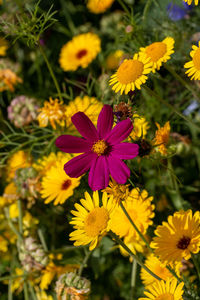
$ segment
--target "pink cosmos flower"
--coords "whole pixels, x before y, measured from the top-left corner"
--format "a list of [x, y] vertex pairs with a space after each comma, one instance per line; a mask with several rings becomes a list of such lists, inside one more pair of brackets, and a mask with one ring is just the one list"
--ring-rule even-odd
[[88, 184], [93, 191], [103, 189], [107, 187], [109, 183], [109, 173], [118, 184], [125, 184], [130, 175], [130, 171], [126, 164], [121, 160], [126, 159], [131, 159], [137, 156], [139, 148], [137, 144], [121, 142], [128, 137], [133, 128], [131, 120], [127, 119], [120, 122], [112, 129], [113, 125], [113, 111], [110, 105], [104, 105], [98, 117], [97, 129], [88, 117], [82, 112], [78, 112], [71, 117], [73, 123], [83, 138], [69, 135], [62, 135], [57, 138], [56, 145], [61, 151], [68, 153], [83, 153], [75, 157], [65, 164], [64, 167], [65, 172], [72, 178], [76, 178], [82, 175], [89, 170]]

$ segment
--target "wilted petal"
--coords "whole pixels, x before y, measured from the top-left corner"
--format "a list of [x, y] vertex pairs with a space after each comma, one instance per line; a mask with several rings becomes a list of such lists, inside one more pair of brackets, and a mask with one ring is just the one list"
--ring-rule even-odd
[[94, 160], [90, 169], [88, 180], [89, 185], [90, 187], [93, 191], [103, 189], [107, 187], [109, 182], [109, 171], [106, 157], [104, 156], [99, 156]]
[[64, 169], [67, 175], [73, 178], [77, 178], [82, 175], [89, 170], [92, 164], [93, 160], [95, 160], [96, 156], [97, 155], [91, 152], [88, 152], [75, 157], [68, 162], [64, 165]]
[[116, 157], [120, 159], [132, 159], [138, 155], [139, 150], [139, 146], [137, 144], [127, 143], [119, 143], [121, 144], [113, 145], [112, 148], [112, 156]]
[[98, 139], [98, 134], [96, 129], [94, 125], [88, 117], [82, 112], [77, 112], [79, 113], [74, 114], [71, 119], [73, 123], [81, 135], [85, 138], [91, 141], [94, 141]]
[[55, 145], [62, 151], [68, 153], [81, 153], [90, 151], [92, 144], [82, 138], [74, 136], [68, 135], [60, 135], [56, 140]]
[[100, 138], [102, 139], [106, 137], [110, 132], [112, 128], [113, 124], [113, 111], [110, 105], [104, 105], [104, 106], [101, 111], [98, 118], [97, 128], [99, 135]]
[[106, 141], [110, 144], [112, 145], [120, 143], [122, 141], [128, 137], [131, 132], [133, 128], [133, 127], [132, 123], [130, 119], [127, 119], [120, 122], [112, 129], [111, 133], [107, 136]]
[[114, 157], [111, 155], [110, 155], [107, 160], [108, 161], [109, 171], [114, 180], [119, 184], [125, 184], [127, 180], [130, 176], [130, 171], [126, 164], [118, 158]]

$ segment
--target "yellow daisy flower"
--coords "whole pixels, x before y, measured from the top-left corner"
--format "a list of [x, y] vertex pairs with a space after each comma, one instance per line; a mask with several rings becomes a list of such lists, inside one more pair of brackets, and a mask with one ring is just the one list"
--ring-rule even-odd
[[8, 48], [8, 44], [7, 40], [3, 39], [5, 38], [0, 37], [0, 56], [5, 56], [6, 54], [6, 52]]
[[200, 80], [200, 42], [199, 40], [198, 46], [194, 45], [192, 47], [193, 50], [190, 53], [191, 58], [192, 56], [192, 60], [186, 63], [185, 62], [184, 68], [185, 68], [189, 69], [185, 72], [190, 78], [191, 76], [191, 80]]
[[113, 200], [112, 196], [109, 200], [107, 193], [103, 191], [102, 200], [102, 206], [100, 206], [99, 200], [99, 196], [98, 191], [94, 191], [92, 199], [89, 193], [85, 192], [85, 199], [80, 199], [81, 205], [76, 203], [75, 206], [76, 210], [70, 212], [75, 216], [70, 223], [74, 226], [75, 231], [70, 234], [70, 240], [75, 241], [73, 245], [77, 246], [90, 244], [89, 250], [93, 250], [97, 245], [101, 238], [106, 234], [111, 212], [114, 207]]
[[12, 70], [8, 69], [3, 69], [1, 70], [0, 71], [0, 92], [7, 90], [11, 90], [9, 91], [14, 92], [14, 85], [16, 85], [18, 83], [22, 83], [22, 79], [17, 76]]
[[134, 88], [140, 89], [142, 84], [146, 82], [147, 78], [146, 74], [150, 73], [152, 69], [152, 63], [150, 62], [150, 58], [147, 58], [146, 55], [142, 54], [135, 54], [133, 58], [134, 59], [125, 59], [121, 64], [116, 73], [112, 75], [109, 84], [114, 86], [112, 86], [112, 88], [116, 93], [120, 91], [121, 95], [124, 91], [127, 95], [129, 91], [133, 91], [136, 89]]
[[33, 165], [33, 168], [39, 171], [40, 175], [43, 176], [47, 173], [52, 166], [55, 166], [57, 161], [62, 159], [63, 158], [67, 158], [68, 160], [68, 154], [66, 157], [66, 154], [61, 152], [59, 152], [56, 154], [53, 152], [51, 152], [48, 156], [44, 156], [36, 161]]
[[66, 162], [71, 159], [70, 155], [66, 156], [65, 154], [65, 157], [59, 161], [57, 161], [56, 165], [51, 167], [50, 169], [45, 175], [42, 179], [41, 186], [41, 191], [40, 191], [42, 198], [46, 198], [45, 203], [46, 204], [51, 203], [49, 202], [54, 201], [54, 205], [63, 204], [67, 199], [73, 195], [74, 190], [80, 183], [80, 178], [72, 178], [67, 175], [64, 170], [63, 167]]
[[[183, 0], [189, 5], [191, 5], [193, 0]], [[194, 0], [194, 4], [197, 5], [198, 5], [199, 0]]]
[[5, 188], [4, 190], [2, 202], [1, 201], [0, 207], [4, 207], [13, 203], [18, 199], [17, 188], [14, 183], [15, 182], [10, 182]]
[[118, 68], [120, 61], [122, 58], [124, 54], [125, 53], [121, 50], [116, 50], [116, 51], [108, 55], [108, 57], [106, 59], [106, 65], [107, 69], [112, 70]]
[[[172, 273], [166, 268], [166, 265], [160, 262], [159, 259], [152, 254], [149, 254], [146, 259], [144, 264], [147, 267], [155, 274], [159, 277], [164, 280], [168, 280], [166, 279], [169, 278], [173, 277]], [[141, 279], [144, 285], [149, 285], [153, 283], [157, 280], [144, 269], [142, 268], [140, 273]], [[175, 270], [178, 276], [179, 276], [179, 268], [180, 268], [182, 264], [181, 263], [177, 263], [179, 264], [176, 264]]]
[[[145, 248], [145, 243], [139, 238], [132, 236], [126, 236], [123, 241], [124, 241], [125, 245], [131, 250], [133, 254], [136, 254], [138, 252], [143, 253]], [[121, 246], [119, 246], [120, 251], [123, 256], [129, 256], [130, 254]], [[133, 261], [133, 259], [130, 255], [130, 261]]]
[[65, 114], [66, 118], [66, 125], [68, 130], [77, 132], [77, 130], [73, 124], [71, 120], [71, 117], [76, 113], [79, 111], [85, 113], [95, 125], [97, 124], [97, 120], [100, 112], [103, 106], [103, 104], [94, 97], [91, 97], [85, 96], [82, 98], [78, 96], [74, 100], [69, 102], [68, 107], [67, 105]]
[[168, 144], [170, 133], [170, 125], [169, 121], [165, 123], [164, 127], [160, 127], [160, 126], [157, 122], [156, 125], [158, 129], [155, 134], [154, 144], [158, 146], [158, 149], [161, 154], [166, 155], [167, 153], [166, 145]]
[[178, 284], [176, 279], [170, 279], [168, 278], [166, 282], [164, 280], [158, 281], [147, 287], [146, 286], [147, 291], [144, 292], [145, 296], [148, 296], [144, 298], [139, 298], [139, 300], [183, 300], [183, 298], [182, 296], [184, 292], [183, 288], [184, 284], [183, 282], [179, 284]]
[[149, 59], [150, 57], [150, 62], [152, 62], [153, 63], [152, 72], [155, 72], [156, 69], [159, 70], [163, 62], [165, 62], [169, 60], [170, 59], [170, 55], [174, 53], [174, 39], [170, 37], [166, 37], [162, 42], [155, 42], [148, 46], [144, 48], [140, 48], [140, 53], [146, 54]]
[[191, 253], [198, 253], [200, 246], [200, 212], [196, 211], [194, 215], [193, 215], [191, 210], [185, 211], [182, 210], [178, 212], [175, 212], [173, 216], [168, 216], [168, 222], [163, 222], [162, 225], [158, 226], [155, 232], [156, 235], [153, 239], [151, 246], [155, 249], [155, 253], [162, 261], [167, 263], [181, 261], [183, 257], [186, 261], [191, 257]]
[[133, 129], [129, 136], [129, 139], [134, 141], [140, 138], [145, 138], [145, 137], [147, 133], [147, 129], [148, 131], [149, 127], [148, 123], [145, 118], [137, 114], [133, 114]]
[[114, 1], [115, 0], [88, 0], [87, 4], [87, 8], [93, 13], [97, 14], [105, 12], [110, 6], [111, 8], [111, 6]]
[[53, 128], [54, 129], [56, 129], [56, 123], [60, 126], [62, 127], [65, 126], [65, 122], [66, 116], [65, 118], [66, 105], [61, 101], [60, 101], [57, 99], [53, 100], [50, 96], [49, 102], [47, 101], [44, 102], [44, 106], [43, 107], [39, 109], [39, 114], [37, 117], [38, 122], [40, 127], [47, 127], [49, 122]]
[[119, 205], [121, 201], [126, 200], [128, 198], [129, 192], [129, 185], [122, 184], [118, 184], [112, 177], [110, 183], [109, 181], [109, 186], [102, 190], [103, 192], [107, 192], [108, 196], [109, 197], [113, 197], [113, 201], [117, 204]]
[[[131, 190], [125, 202], [123, 203], [126, 210], [142, 234], [146, 233], [148, 227], [153, 223], [151, 219], [154, 217], [154, 212], [155, 206], [151, 203], [154, 197], [148, 197], [148, 194], [146, 190], [144, 190], [141, 192], [139, 188], [134, 188], [136, 189]], [[109, 229], [121, 237], [129, 236], [129, 237], [133, 236], [139, 238], [137, 233], [124, 213], [121, 207], [117, 206], [111, 214], [109, 224]]]
[[9, 159], [7, 163], [7, 176], [8, 180], [14, 178], [16, 170], [22, 168], [30, 167], [31, 165], [31, 161], [32, 159], [28, 153], [22, 150], [20, 150], [13, 154]]
[[101, 49], [101, 42], [99, 38], [96, 34], [92, 33], [88, 32], [90, 33], [84, 33], [76, 36], [62, 47], [60, 54], [59, 62], [61, 67], [64, 71], [73, 71], [77, 70], [80, 65], [83, 68], [85, 68], [94, 60]]

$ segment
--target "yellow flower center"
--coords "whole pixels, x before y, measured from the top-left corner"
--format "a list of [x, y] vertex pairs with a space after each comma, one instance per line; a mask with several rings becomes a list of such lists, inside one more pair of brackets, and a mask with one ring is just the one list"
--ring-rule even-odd
[[161, 42], [156, 42], [146, 47], [146, 52], [147, 56], [151, 58], [151, 61], [156, 62], [161, 58], [163, 57], [167, 50], [167, 47], [165, 43]]
[[118, 81], [122, 84], [126, 84], [134, 82], [141, 76], [142, 76], [144, 68], [144, 64], [141, 62], [137, 60], [134, 60], [131, 59], [127, 60], [122, 63], [117, 71], [117, 75]]
[[195, 53], [193, 57], [193, 61], [194, 65], [197, 70], [200, 70], [200, 49], [198, 48]]
[[163, 294], [155, 298], [155, 300], [174, 300], [174, 296], [170, 293], [166, 293], [164, 294]]
[[106, 229], [109, 218], [109, 215], [107, 210], [103, 207], [96, 207], [90, 212], [89, 213], [86, 218], [84, 223], [85, 227], [85, 231], [87, 235], [91, 237], [95, 237], [101, 234]]
[[105, 154], [108, 149], [108, 147], [107, 143], [103, 140], [98, 140], [98, 141], [94, 143], [92, 147], [92, 151], [98, 155], [98, 156], [102, 156], [100, 155]]

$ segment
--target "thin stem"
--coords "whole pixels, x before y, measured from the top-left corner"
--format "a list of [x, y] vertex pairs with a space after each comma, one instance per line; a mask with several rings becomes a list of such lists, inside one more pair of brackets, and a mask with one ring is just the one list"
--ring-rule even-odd
[[0, 277], [0, 281], [8, 280], [12, 280], [18, 278], [27, 277], [24, 275], [14, 275], [12, 276], [6, 276]]
[[83, 270], [86, 265], [89, 258], [92, 253], [92, 251], [88, 251], [86, 254], [84, 259], [79, 269], [78, 274], [80, 277], [82, 274]]
[[44, 236], [41, 229], [38, 229], [38, 234], [43, 247], [46, 252], [48, 251], [48, 250]]
[[125, 4], [124, 4], [122, 0], [117, 0], [120, 5], [127, 14], [130, 15], [130, 13], [128, 9]]
[[136, 260], [133, 259], [132, 266], [131, 281], [131, 298], [130, 298], [131, 300], [134, 299], [135, 294], [136, 280], [137, 268], [137, 264]]
[[17, 230], [13, 223], [12, 222], [10, 218], [8, 208], [5, 208], [4, 210], [5, 214], [8, 224], [11, 229], [17, 236], [19, 240], [22, 240], [22, 236], [20, 234]]
[[60, 101], [63, 101], [61, 94], [61, 91], [58, 83], [52, 68], [46, 55], [45, 52], [40, 44], [39, 43], [39, 48], [44, 59], [46, 63], [49, 70], [51, 76], [55, 85], [57, 92], [59, 96]]
[[29, 289], [32, 299], [33, 300], [37, 300], [37, 296], [36, 295], [33, 287], [29, 281], [28, 284]]
[[23, 217], [22, 210], [21, 201], [19, 198], [17, 201], [19, 214], [18, 218], [19, 226], [19, 231], [21, 236], [23, 236]]
[[199, 130], [200, 130], [200, 128], [194, 123], [193, 122], [193, 121], [188, 118], [176, 109], [174, 106], [167, 102], [163, 99], [157, 94], [149, 88], [147, 86], [143, 86], [144, 90], [146, 90], [146, 91], [149, 95], [153, 96], [162, 103], [175, 113], [183, 119], [189, 123], [194, 127]]
[[28, 290], [27, 282], [24, 282], [23, 291], [24, 289], [24, 300], [30, 300]]
[[144, 242], [150, 251], [153, 252], [153, 251], [150, 246], [148, 242], [140, 231], [135, 224], [129, 215], [122, 202], [120, 202], [120, 206], [122, 209], [124, 213], [128, 219], [131, 224], [134, 228], [140, 237]]
[[8, 300], [13, 300], [12, 286], [12, 279], [9, 280], [8, 291]]
[[199, 280], [200, 283], [200, 267], [198, 263], [194, 254], [192, 253], [191, 252], [192, 259], [194, 264], [197, 271], [198, 276]]
[[133, 260], [134, 258], [138, 264], [143, 268], [152, 276], [157, 280], [161, 280], [161, 278], [154, 273], [147, 267], [146, 267], [140, 259], [134, 254], [133, 253], [125, 244], [116, 234], [111, 231], [109, 233], [111, 237], [127, 251], [132, 258], [133, 256]]
[[174, 78], [175, 78], [186, 88], [191, 92], [196, 99], [196, 100], [200, 101], [200, 98], [194, 89], [179, 75], [174, 71], [175, 70], [168, 65], [166, 63], [164, 66], [166, 70], [170, 72]]

